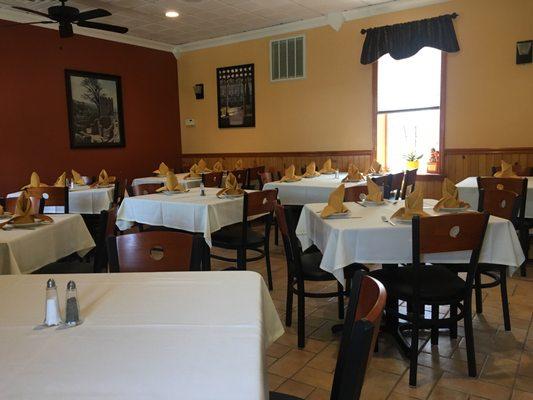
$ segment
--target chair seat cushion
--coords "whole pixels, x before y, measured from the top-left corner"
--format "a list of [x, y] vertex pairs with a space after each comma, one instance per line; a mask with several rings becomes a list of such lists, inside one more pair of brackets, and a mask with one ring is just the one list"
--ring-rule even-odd
[[303, 278], [306, 280], [325, 281], [330, 280], [334, 280], [335, 278], [332, 274], [319, 268], [322, 258], [322, 254], [319, 252], [312, 252], [310, 253], [305, 253], [301, 254], [300, 258], [302, 267]]
[[[420, 297], [422, 300], [435, 301], [444, 301], [449, 298], [463, 297], [466, 293], [466, 286], [465, 281], [447, 268], [440, 265], [421, 266], [419, 273], [420, 285]], [[402, 299], [410, 299], [413, 295], [413, 266], [400, 267], [373, 271], [369, 274], [383, 283], [388, 292]]]
[[[223, 246], [235, 247], [243, 245], [242, 240], [242, 224], [238, 224], [223, 228], [219, 231], [215, 232], [211, 235], [213, 246]], [[247, 239], [246, 246], [259, 246], [263, 244], [265, 239], [264, 235], [248, 227], [247, 234]]]

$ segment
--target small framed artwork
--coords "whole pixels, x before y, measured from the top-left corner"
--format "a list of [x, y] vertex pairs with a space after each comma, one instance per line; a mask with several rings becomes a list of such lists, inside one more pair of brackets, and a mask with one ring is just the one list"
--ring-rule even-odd
[[217, 85], [218, 107], [218, 124], [219, 128], [255, 127], [255, 94], [254, 71], [254, 64], [247, 64], [228, 67], [217, 68]]
[[125, 143], [121, 80], [119, 76], [71, 70], [66, 70], [65, 72], [71, 148], [91, 148], [124, 147]]

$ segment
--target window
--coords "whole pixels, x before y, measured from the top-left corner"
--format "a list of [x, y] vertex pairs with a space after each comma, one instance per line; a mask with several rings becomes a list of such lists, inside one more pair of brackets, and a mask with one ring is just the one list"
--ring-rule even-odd
[[415, 55], [407, 59], [395, 60], [387, 54], [379, 59], [377, 67], [377, 85], [376, 158], [391, 170], [396, 171], [405, 169], [409, 158], [419, 159], [419, 172], [437, 172], [441, 169], [439, 164], [430, 164], [428, 169], [428, 162], [432, 160], [432, 149], [439, 151], [443, 142], [441, 128], [441, 103], [441, 80], [444, 57], [441, 51], [433, 48], [425, 47]]
[[287, 38], [270, 41], [271, 78], [272, 81], [296, 79], [300, 79], [305, 77], [305, 40], [304, 36], [299, 36], [295, 37]]

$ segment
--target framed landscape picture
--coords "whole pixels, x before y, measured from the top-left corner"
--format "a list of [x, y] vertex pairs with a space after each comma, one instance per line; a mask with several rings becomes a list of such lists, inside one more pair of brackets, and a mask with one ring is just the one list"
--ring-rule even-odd
[[125, 143], [122, 98], [121, 80], [119, 76], [77, 71], [65, 70], [71, 148], [92, 148], [115, 147], [124, 147]]
[[217, 68], [217, 85], [218, 107], [218, 128], [255, 127], [255, 95], [254, 72], [254, 64], [248, 64], [229, 67]]

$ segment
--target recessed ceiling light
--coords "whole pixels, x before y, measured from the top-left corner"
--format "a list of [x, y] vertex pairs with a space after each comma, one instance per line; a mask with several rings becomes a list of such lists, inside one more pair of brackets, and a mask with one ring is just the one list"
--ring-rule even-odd
[[165, 16], [171, 18], [177, 18], [179, 15], [180, 14], [176, 11], [170, 10], [165, 13]]

